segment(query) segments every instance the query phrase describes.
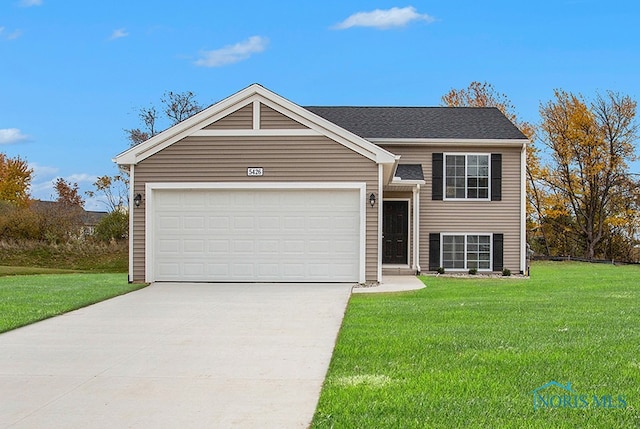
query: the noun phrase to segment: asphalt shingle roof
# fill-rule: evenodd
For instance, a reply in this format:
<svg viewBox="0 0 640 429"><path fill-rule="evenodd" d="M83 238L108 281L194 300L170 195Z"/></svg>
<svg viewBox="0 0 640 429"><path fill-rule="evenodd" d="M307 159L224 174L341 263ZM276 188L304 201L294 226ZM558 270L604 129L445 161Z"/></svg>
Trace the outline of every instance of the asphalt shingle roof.
<svg viewBox="0 0 640 429"><path fill-rule="evenodd" d="M403 180L424 180L424 176L422 166L421 164L398 164L395 174L396 177L399 177Z"/></svg>
<svg viewBox="0 0 640 429"><path fill-rule="evenodd" d="M497 108L491 107L392 107L310 106L306 109L361 137L368 139L385 138L411 138L474 139L523 139L527 138Z"/></svg>

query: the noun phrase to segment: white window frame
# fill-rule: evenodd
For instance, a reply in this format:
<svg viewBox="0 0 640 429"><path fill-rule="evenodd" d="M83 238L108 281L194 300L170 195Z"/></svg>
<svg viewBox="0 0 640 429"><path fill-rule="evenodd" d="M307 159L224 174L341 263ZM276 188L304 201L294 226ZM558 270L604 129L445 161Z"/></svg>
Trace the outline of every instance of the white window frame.
<svg viewBox="0 0 640 429"><path fill-rule="evenodd" d="M467 257L468 245L468 236L482 236L489 237L489 268L477 268L478 272L493 272L493 253L494 249L493 242L493 234L484 232L471 233L465 232L449 232L440 234L440 265L448 271L456 271L460 272L469 270ZM464 268L447 268L444 264L444 238L448 236L464 236Z"/></svg>
<svg viewBox="0 0 640 429"><path fill-rule="evenodd" d="M491 179L492 175L491 166L491 153L473 153L449 152L443 154L443 200L456 201L491 201ZM488 161L488 179L487 198L468 198L468 156L486 156ZM447 197L447 156L465 156L465 198Z"/></svg>

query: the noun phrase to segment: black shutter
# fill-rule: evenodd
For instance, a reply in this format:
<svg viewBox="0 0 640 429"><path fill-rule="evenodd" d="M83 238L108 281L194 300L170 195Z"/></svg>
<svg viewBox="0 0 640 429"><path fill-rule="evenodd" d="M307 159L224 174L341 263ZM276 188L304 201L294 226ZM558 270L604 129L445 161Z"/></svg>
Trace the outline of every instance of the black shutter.
<svg viewBox="0 0 640 429"><path fill-rule="evenodd" d="M502 158L501 154L497 153L498 154L491 154L491 201L501 201L501 197L502 165Z"/></svg>
<svg viewBox="0 0 640 429"><path fill-rule="evenodd" d="M434 271L438 269L441 265L440 260L440 233L429 233L429 270Z"/></svg>
<svg viewBox="0 0 640 429"><path fill-rule="evenodd" d="M502 271L504 263L503 262L504 245L503 244L504 238L502 233L493 233L493 271Z"/></svg>
<svg viewBox="0 0 640 429"><path fill-rule="evenodd" d="M432 153L432 200L443 200L443 153Z"/></svg>

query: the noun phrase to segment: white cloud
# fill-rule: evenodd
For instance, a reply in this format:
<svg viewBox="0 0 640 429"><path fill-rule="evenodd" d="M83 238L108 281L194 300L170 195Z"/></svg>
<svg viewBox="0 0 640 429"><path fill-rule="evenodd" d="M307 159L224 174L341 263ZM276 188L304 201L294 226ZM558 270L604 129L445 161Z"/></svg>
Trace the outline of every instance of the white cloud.
<svg viewBox="0 0 640 429"><path fill-rule="evenodd" d="M333 29L347 29L353 27L371 27L379 29L388 29L394 27L402 27L413 21L425 21L430 23L434 21L434 18L427 14L421 14L417 12L416 8L410 6L402 8L395 7L386 10L378 9L368 12L359 12L350 16L345 20L335 25Z"/></svg>
<svg viewBox="0 0 640 429"><path fill-rule="evenodd" d="M51 177L57 173L59 169L55 167L45 166L40 165L36 163L29 163L29 167L35 172L33 174L35 179L41 179Z"/></svg>
<svg viewBox="0 0 640 429"><path fill-rule="evenodd" d="M130 35L129 34L124 28L120 28L113 31L112 35L110 36L110 40L113 40L126 37Z"/></svg>
<svg viewBox="0 0 640 429"><path fill-rule="evenodd" d="M8 40L14 40L18 38L22 35L22 30L17 29L10 33L4 33L5 27L0 27L0 38L2 38Z"/></svg>
<svg viewBox="0 0 640 429"><path fill-rule="evenodd" d="M201 58L195 61L195 65L205 67L218 67L238 62L249 58L252 54L259 53L265 50L268 44L268 39L260 36L253 36L248 39L234 45L230 45L217 50L205 51L201 52Z"/></svg>
<svg viewBox="0 0 640 429"><path fill-rule="evenodd" d="M19 5L23 7L26 7L39 6L43 4L43 0L20 0Z"/></svg>
<svg viewBox="0 0 640 429"><path fill-rule="evenodd" d="M97 176L84 173L80 173L76 174L73 174L64 178L67 182L72 183L76 183L80 184L85 183L85 182L90 184L94 183L97 179Z"/></svg>
<svg viewBox="0 0 640 429"><path fill-rule="evenodd" d="M0 144L9 144L16 143L27 140L30 137L22 133L19 129L15 128L8 128L6 129L0 129Z"/></svg>

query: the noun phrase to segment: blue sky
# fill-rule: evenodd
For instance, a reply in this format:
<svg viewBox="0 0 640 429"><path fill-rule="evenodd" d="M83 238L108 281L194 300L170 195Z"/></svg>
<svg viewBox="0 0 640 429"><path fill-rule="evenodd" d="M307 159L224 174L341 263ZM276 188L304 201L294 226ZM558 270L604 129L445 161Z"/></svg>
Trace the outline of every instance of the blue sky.
<svg viewBox="0 0 640 429"><path fill-rule="evenodd" d="M472 81L487 81L511 99L521 119L537 123L539 103L551 100L555 87L592 97L596 91L614 90L640 99L640 2L624 1L561 0L528 2L500 1L337 1L215 2L208 0L167 1L1 0L0 5L0 152L26 159L36 171L31 190L33 198L53 198L52 181L59 177L78 183L84 192L99 175L118 173L111 159L129 146L123 129L139 127L137 109L158 103L164 91L193 91L202 105L209 105L256 82L300 105L439 105L441 96L453 88L464 88ZM87 209L105 208L96 201L87 200Z"/></svg>

